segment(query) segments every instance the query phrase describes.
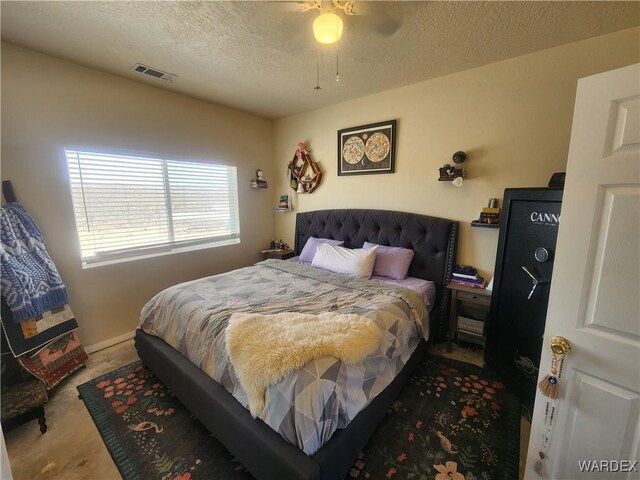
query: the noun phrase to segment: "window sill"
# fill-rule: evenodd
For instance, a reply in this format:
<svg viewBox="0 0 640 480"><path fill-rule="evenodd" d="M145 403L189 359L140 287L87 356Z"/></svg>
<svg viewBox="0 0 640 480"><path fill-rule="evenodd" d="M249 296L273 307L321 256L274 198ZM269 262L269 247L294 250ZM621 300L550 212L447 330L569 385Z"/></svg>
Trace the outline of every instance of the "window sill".
<svg viewBox="0 0 640 480"><path fill-rule="evenodd" d="M137 255L115 258L111 258L103 260L98 260L87 262L82 262L82 270L87 269L135 261L145 259L154 258L169 255L194 251L213 248L241 243L240 238L233 238L218 241L180 247L162 251L158 251Z"/></svg>

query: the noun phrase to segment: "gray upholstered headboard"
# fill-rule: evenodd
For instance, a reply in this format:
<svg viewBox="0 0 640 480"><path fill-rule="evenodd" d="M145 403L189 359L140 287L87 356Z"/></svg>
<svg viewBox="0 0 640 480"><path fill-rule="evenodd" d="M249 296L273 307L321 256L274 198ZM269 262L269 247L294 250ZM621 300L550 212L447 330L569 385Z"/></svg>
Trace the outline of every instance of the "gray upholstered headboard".
<svg viewBox="0 0 640 480"><path fill-rule="evenodd" d="M338 209L336 210L323 210L298 213L296 217L295 244L295 253L299 255L307 240L311 237L336 239L344 241L345 246L351 248L360 248L365 241L378 244L414 249L415 255L409 270L409 276L430 280L435 283L437 292L436 305L430 315L430 340L437 342L445 339L447 334L450 293L445 287L451 276L457 250L457 221L411 213L381 210L355 209Z"/></svg>

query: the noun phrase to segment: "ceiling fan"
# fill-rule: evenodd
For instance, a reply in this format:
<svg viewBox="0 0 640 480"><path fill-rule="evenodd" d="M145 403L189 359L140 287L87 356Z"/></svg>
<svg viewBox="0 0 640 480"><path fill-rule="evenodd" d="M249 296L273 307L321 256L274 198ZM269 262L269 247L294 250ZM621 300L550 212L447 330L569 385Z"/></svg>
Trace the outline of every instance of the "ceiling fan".
<svg viewBox="0 0 640 480"><path fill-rule="evenodd" d="M298 1L297 8L298 12L320 11L313 23L313 33L316 40L319 44L330 45L337 44L341 37L344 29L344 23L340 15L335 12L341 9L347 17L356 15L354 8L355 1L326 0L323 4L322 0ZM370 29L383 36L391 36L400 26L401 22L387 15L383 12L377 12L373 14L369 11L370 16L365 14L362 20L368 20ZM317 81L314 90L321 90L319 79L319 67L318 50L316 50L316 72ZM339 81L338 60L338 50L336 47L336 81Z"/></svg>
<svg viewBox="0 0 640 480"><path fill-rule="evenodd" d="M388 37L393 35L402 25L402 17L395 13L391 13L391 10L397 11L399 6L393 2L380 1L372 2L364 2L333 0L312 0L297 2L297 12L302 12L317 11L321 12L319 18L324 15L333 13L336 17L335 13L341 10L345 15L354 17L348 21L350 30L354 29L361 33L372 32L382 37ZM405 8L403 4L401 8Z"/></svg>
<svg viewBox="0 0 640 480"><path fill-rule="evenodd" d="M348 15L355 15L354 8L354 1L341 2L340 0L331 0L331 6L335 9L340 9L344 11ZM321 0L314 0L311 2L298 2L298 11L304 12L315 9L320 10L322 9L322 4Z"/></svg>
<svg viewBox="0 0 640 480"><path fill-rule="evenodd" d="M311 2L298 2L298 11L305 12L312 10L320 10L321 12L316 18L313 23L313 31L316 41L322 44L333 44L338 42L341 38L344 27L344 23L341 17L333 12L338 9L343 10L346 15L355 15L353 8L353 1L342 2L339 0L332 0L324 3L329 6L323 7L321 0L314 0Z"/></svg>

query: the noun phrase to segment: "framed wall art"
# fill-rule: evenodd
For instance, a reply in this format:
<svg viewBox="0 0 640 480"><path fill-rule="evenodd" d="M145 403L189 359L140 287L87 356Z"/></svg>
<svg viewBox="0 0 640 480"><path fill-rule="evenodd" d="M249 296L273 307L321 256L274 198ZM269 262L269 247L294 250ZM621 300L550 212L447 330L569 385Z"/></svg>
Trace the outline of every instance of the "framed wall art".
<svg viewBox="0 0 640 480"><path fill-rule="evenodd" d="M396 120L382 122L338 130L338 175L374 174L387 173L393 173L395 165L395 154Z"/></svg>

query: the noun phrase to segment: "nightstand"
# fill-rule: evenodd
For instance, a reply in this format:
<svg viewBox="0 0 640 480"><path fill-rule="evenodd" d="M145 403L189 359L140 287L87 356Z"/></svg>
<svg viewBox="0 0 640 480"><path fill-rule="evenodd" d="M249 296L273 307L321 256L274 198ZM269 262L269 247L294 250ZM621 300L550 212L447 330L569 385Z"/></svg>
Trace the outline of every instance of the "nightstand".
<svg viewBox="0 0 640 480"><path fill-rule="evenodd" d="M277 249L273 250L269 249L261 251L265 259L278 259L285 260L294 256L295 251L288 249Z"/></svg>
<svg viewBox="0 0 640 480"><path fill-rule="evenodd" d="M459 332L470 338L480 345L484 345L485 324L489 313L491 298L491 291L485 289L468 287L448 284L446 288L450 289L452 294L448 338L447 352L451 352L453 339Z"/></svg>

